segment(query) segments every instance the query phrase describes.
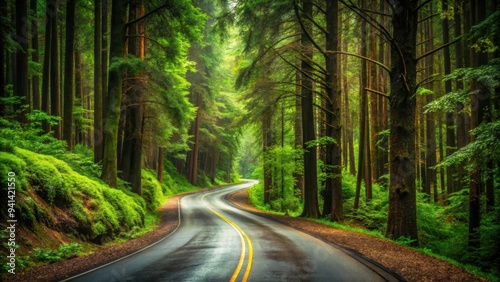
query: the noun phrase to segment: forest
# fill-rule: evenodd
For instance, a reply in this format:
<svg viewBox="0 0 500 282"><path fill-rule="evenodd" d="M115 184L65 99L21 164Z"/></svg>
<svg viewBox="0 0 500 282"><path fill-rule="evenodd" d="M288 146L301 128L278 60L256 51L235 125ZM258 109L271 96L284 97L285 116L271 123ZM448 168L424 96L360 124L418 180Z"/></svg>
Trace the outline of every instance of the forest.
<svg viewBox="0 0 500 282"><path fill-rule="evenodd" d="M99 243L149 224L155 210L167 196L189 189L238 182L242 177L261 180L249 190L251 203L262 209L380 236L447 260L496 282L500 279L500 3L496 0L233 0L179 0L175 1L77 0L8 0L0 2L0 153L2 225L10 215L6 202L30 230L49 221L43 202L66 211L76 220L89 223L91 227L80 224L67 229L81 239ZM15 173L17 205L10 206L7 183Z"/></svg>

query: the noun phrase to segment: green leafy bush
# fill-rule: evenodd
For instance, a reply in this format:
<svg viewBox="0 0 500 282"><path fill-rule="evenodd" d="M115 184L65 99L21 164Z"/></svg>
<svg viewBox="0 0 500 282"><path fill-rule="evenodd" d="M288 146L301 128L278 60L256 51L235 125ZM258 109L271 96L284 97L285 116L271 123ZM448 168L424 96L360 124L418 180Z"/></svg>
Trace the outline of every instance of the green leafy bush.
<svg viewBox="0 0 500 282"><path fill-rule="evenodd" d="M82 245L78 243L72 243L68 244L61 244L57 250L48 249L36 248L32 251L33 255L38 261L43 262L54 262L78 256L83 249Z"/></svg>

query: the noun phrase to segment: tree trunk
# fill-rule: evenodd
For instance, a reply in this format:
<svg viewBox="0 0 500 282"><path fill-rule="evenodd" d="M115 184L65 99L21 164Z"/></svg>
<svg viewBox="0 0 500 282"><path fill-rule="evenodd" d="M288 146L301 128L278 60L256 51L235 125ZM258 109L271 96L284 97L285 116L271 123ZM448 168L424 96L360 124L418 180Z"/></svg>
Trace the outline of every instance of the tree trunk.
<svg viewBox="0 0 500 282"><path fill-rule="evenodd" d="M368 111L367 113L368 107L367 94L365 89L367 86L367 63L365 59L360 62L360 80L359 95L360 99L359 126L359 141L358 162L358 166L356 187L354 205L355 212L359 207L359 203L362 181L365 180L365 190L369 181L365 176L370 167L366 165L366 159L367 155L366 149L369 147L367 139L368 135L366 131L368 127ZM367 38L367 22L362 20L361 33L361 38ZM366 57L367 53L367 43L364 39L361 43L361 48L360 52L362 56ZM362 1L362 6L364 9L364 1Z"/></svg>
<svg viewBox="0 0 500 282"><path fill-rule="evenodd" d="M162 183L164 178L164 148L160 147L158 150L158 157L157 174L157 178L160 183Z"/></svg>
<svg viewBox="0 0 500 282"><path fill-rule="evenodd" d="M318 199L317 174L317 157L316 146L310 146L312 140L316 140L313 103L313 82L307 75L312 75L313 69L311 64L313 53L312 44L305 33L306 32L312 35L312 23L307 21L304 24L304 29L301 39L302 46L304 51L301 66L302 70L306 75L302 75L302 90L301 88L303 142L304 156L304 181L305 185L304 206L301 216L304 217L319 218ZM304 15L303 18L312 18L312 2L309 0L304 0L302 10Z"/></svg>
<svg viewBox="0 0 500 282"><path fill-rule="evenodd" d="M58 22L57 18L58 2L53 0L54 12L48 16L51 23L50 28L51 26L50 61L50 111L51 115L59 117L61 116L60 109L60 88L59 71L58 32ZM57 139L61 139L61 123L59 122L51 128L54 130L54 135Z"/></svg>
<svg viewBox="0 0 500 282"><path fill-rule="evenodd" d="M51 29L52 22L50 18L54 11L51 11L51 1L47 1L46 4L45 32L44 47L43 69L42 73L41 110L48 114L50 114L50 77L50 66L51 62L50 58L51 56L50 52L51 48L51 39L52 27ZM46 133L50 132L51 127L49 123L43 120L42 126L45 132Z"/></svg>
<svg viewBox="0 0 500 282"><path fill-rule="evenodd" d="M97 0L94 4L94 54L94 162L97 163L103 160L104 149L103 114L103 101L102 95L103 91L102 76L103 78L101 62L102 64L101 54L102 56L101 47L101 18L102 20L101 1L107 1L105 0Z"/></svg>
<svg viewBox="0 0 500 282"><path fill-rule="evenodd" d="M436 165L436 150L435 117L433 113L426 113L426 153L425 157L426 179L425 187L428 187L428 191L433 193L434 202L438 202L437 183L437 179L436 170L431 168ZM428 19L425 23L425 33L429 38L426 44L426 52L433 50L433 37L432 22ZM433 54L425 58L426 68L426 76L430 78L433 74L433 69L434 63ZM428 104L434 100L434 94L425 95L426 104ZM429 90L434 91L433 83L431 82L427 83ZM432 15L432 2L428 4L430 10L428 14Z"/></svg>
<svg viewBox="0 0 500 282"><path fill-rule="evenodd" d="M396 239L403 237L413 240L412 245L418 246L416 211L415 162L415 128L416 60L417 6L419 1L415 0L395 2L394 13L392 19L393 32L391 54L392 67L391 74L390 121L390 175L388 220L386 234L389 238Z"/></svg>
<svg viewBox="0 0 500 282"><path fill-rule="evenodd" d="M272 128L271 129L272 118L272 114L269 107L264 106L266 107L263 114L262 128L263 140L263 154L264 158L263 162L264 168L263 166L264 188L264 204L269 204L271 199L270 195L271 185L272 180L271 175L272 175L271 168L269 163L269 159L268 152L273 143Z"/></svg>
<svg viewBox="0 0 500 282"><path fill-rule="evenodd" d="M337 222L343 221L342 178L341 132L341 96L338 69L338 54L329 51L334 51L339 50L338 34L339 28L338 15L339 11L338 6L338 1L327 1L326 8L326 26L327 30L326 39L326 55L325 57L327 73L325 79L327 87L326 88L327 97L326 102L326 136L331 137L335 140L335 143L328 143L326 146L326 164L327 168L326 189L331 191L331 199L325 199L324 207L326 208L325 215L331 212L331 220ZM331 202L331 208L328 208L327 202Z"/></svg>
<svg viewBox="0 0 500 282"><path fill-rule="evenodd" d="M75 54L75 97L77 97L79 101L79 106L83 109L87 108L85 106L85 100L83 88L82 73L82 69L81 52L76 47ZM80 122L75 124L75 137L76 135L75 142L77 144L85 144L84 140L85 138L84 123L85 125L84 119L87 119L86 114L82 112L80 119L79 117Z"/></svg>
<svg viewBox="0 0 500 282"><path fill-rule="evenodd" d="M16 29L15 39L21 48L16 51L16 78L14 84L14 95L20 98L20 104L16 104L14 108L16 111L18 122L26 122L27 120L25 115L30 111L30 94L28 90L28 58L29 54L28 49L28 32L26 23L28 12L28 5L27 0L16 1L15 7L16 11L15 31ZM27 103L27 110L22 110L22 105Z"/></svg>
<svg viewBox="0 0 500 282"><path fill-rule="evenodd" d="M455 150L456 145L455 138L455 132L454 113L446 113L445 121L446 127L446 156L450 156ZM454 182L453 178L454 166L448 166L446 169L446 192L448 195L455 192ZM444 61L444 74L446 75L451 73L451 60L450 51L449 47L445 47L443 51ZM449 21L447 17L445 17L442 22L443 36L443 43L445 44L450 41L449 34ZM450 93L452 90L451 80L447 80L445 83L445 93ZM447 10L447 0L442 0L443 10ZM456 46L461 44L460 41Z"/></svg>
<svg viewBox="0 0 500 282"><path fill-rule="evenodd" d="M6 81L6 73L5 69L6 59L6 50L5 41L2 37L0 40L0 98L7 98L7 92L5 91ZM0 1L0 15L7 15L7 1ZM4 117L6 114L6 106L4 103L0 103L0 116ZM7 27L5 21L0 21L0 29L3 33L7 31Z"/></svg>
<svg viewBox="0 0 500 282"><path fill-rule="evenodd" d="M295 98L295 104L294 127L294 144L296 149L300 149L302 145L302 132L301 109L301 98L300 94L301 89L300 85L301 79L301 75L299 71L296 71L295 78L296 85L295 90L296 97ZM297 170L300 167L302 167L302 161L300 155L296 153L295 162L295 169L293 174L295 186L295 189L300 191L303 199L304 197L304 182L303 173ZM300 64L296 67L300 69Z"/></svg>
<svg viewBox="0 0 500 282"><path fill-rule="evenodd" d="M67 143L67 147L68 151L73 151L73 107L74 93L73 95L74 87L74 56L75 34L74 28L75 26L75 8L76 10L75 0L70 0L67 2L66 23L66 39L65 60L64 93L64 113L63 132L63 136Z"/></svg>
<svg viewBox="0 0 500 282"><path fill-rule="evenodd" d="M39 47L38 38L39 40L38 31L37 6L37 0L30 0L30 9L33 16L31 23L32 31L32 38L31 43L32 41L31 47L33 51L32 54L32 61L39 64ZM32 89L32 102L34 110L41 110L40 99L40 84L39 75L36 73L34 73L31 79ZM0 64L2 67L3 70L3 64Z"/></svg>
<svg viewBox="0 0 500 282"><path fill-rule="evenodd" d="M108 93L106 101L106 108L104 122L104 150L102 179L109 185L113 187L117 187L117 149L118 129L122 92L122 80L123 74L121 68L110 68L109 72ZM127 5L127 1L123 0L113 0L112 5L111 30L112 35L110 45L110 58L112 63L124 58L125 54L125 29Z"/></svg>

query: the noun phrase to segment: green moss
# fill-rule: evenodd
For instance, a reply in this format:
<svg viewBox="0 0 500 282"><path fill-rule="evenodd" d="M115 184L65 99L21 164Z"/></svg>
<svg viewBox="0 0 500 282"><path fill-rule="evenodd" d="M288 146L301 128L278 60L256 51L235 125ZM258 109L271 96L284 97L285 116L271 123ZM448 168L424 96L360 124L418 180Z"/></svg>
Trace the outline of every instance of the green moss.
<svg viewBox="0 0 500 282"><path fill-rule="evenodd" d="M89 216L87 212L83 206L81 202L76 202L76 201L72 203L71 208L71 212L73 217L80 222L84 223L88 223L89 221Z"/></svg>
<svg viewBox="0 0 500 282"><path fill-rule="evenodd" d="M119 190L108 188L110 189L103 189L103 193L106 199L113 207L117 217L118 221L124 224L127 230L129 230L135 226L143 226L145 214L144 210L142 208L133 197L127 195Z"/></svg>
<svg viewBox="0 0 500 282"><path fill-rule="evenodd" d="M27 171L29 175L29 181L33 188L48 202L53 205L57 202L57 206L66 206L70 204L72 200L71 190L72 186L68 185L64 180L63 175L71 171L71 168L61 161L53 157L38 154L22 149L16 149L16 153L24 159L28 166Z"/></svg>
<svg viewBox="0 0 500 282"><path fill-rule="evenodd" d="M155 210L159 206L160 206L162 202L163 194L161 185L154 174L150 171L146 170L142 170L142 195L148 205L148 207L151 211Z"/></svg>
<svg viewBox="0 0 500 282"><path fill-rule="evenodd" d="M26 191L28 182L27 183L25 171L27 166L25 161L17 156L13 154L5 152L0 151L0 181L2 184L6 184L10 182L8 178L10 178L9 173L13 172L14 174L16 191L20 192L22 191ZM7 185L3 185L1 189L7 189Z"/></svg>

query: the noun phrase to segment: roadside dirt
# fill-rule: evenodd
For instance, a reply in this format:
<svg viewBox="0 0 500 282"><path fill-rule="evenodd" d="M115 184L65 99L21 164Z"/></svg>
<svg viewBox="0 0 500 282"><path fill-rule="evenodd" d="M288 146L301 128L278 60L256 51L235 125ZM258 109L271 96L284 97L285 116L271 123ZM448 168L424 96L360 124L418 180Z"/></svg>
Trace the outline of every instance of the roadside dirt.
<svg viewBox="0 0 500 282"><path fill-rule="evenodd" d="M243 209L266 217L352 250L372 260L393 271L407 281L487 281L469 273L458 267L443 261L393 243L389 241L362 234L336 229L303 219L295 218L267 213L257 209L248 203L248 190L243 190L230 195L230 200L237 206ZM91 254L34 268L1 278L2 281L51 281L62 280L89 269L97 267L139 250L157 241L171 233L178 226L178 204L182 195L171 197L160 209L162 214L159 227L155 230L140 237L121 244L104 247Z"/></svg>
<svg viewBox="0 0 500 282"><path fill-rule="evenodd" d="M248 190L242 190L230 195L229 200L240 208L276 221L351 250L371 260L376 262L399 275L403 279L407 281L487 281L443 260L441 260L396 244L390 241L355 232L341 230L323 225L309 220L273 214L259 210L249 203L248 196Z"/></svg>

